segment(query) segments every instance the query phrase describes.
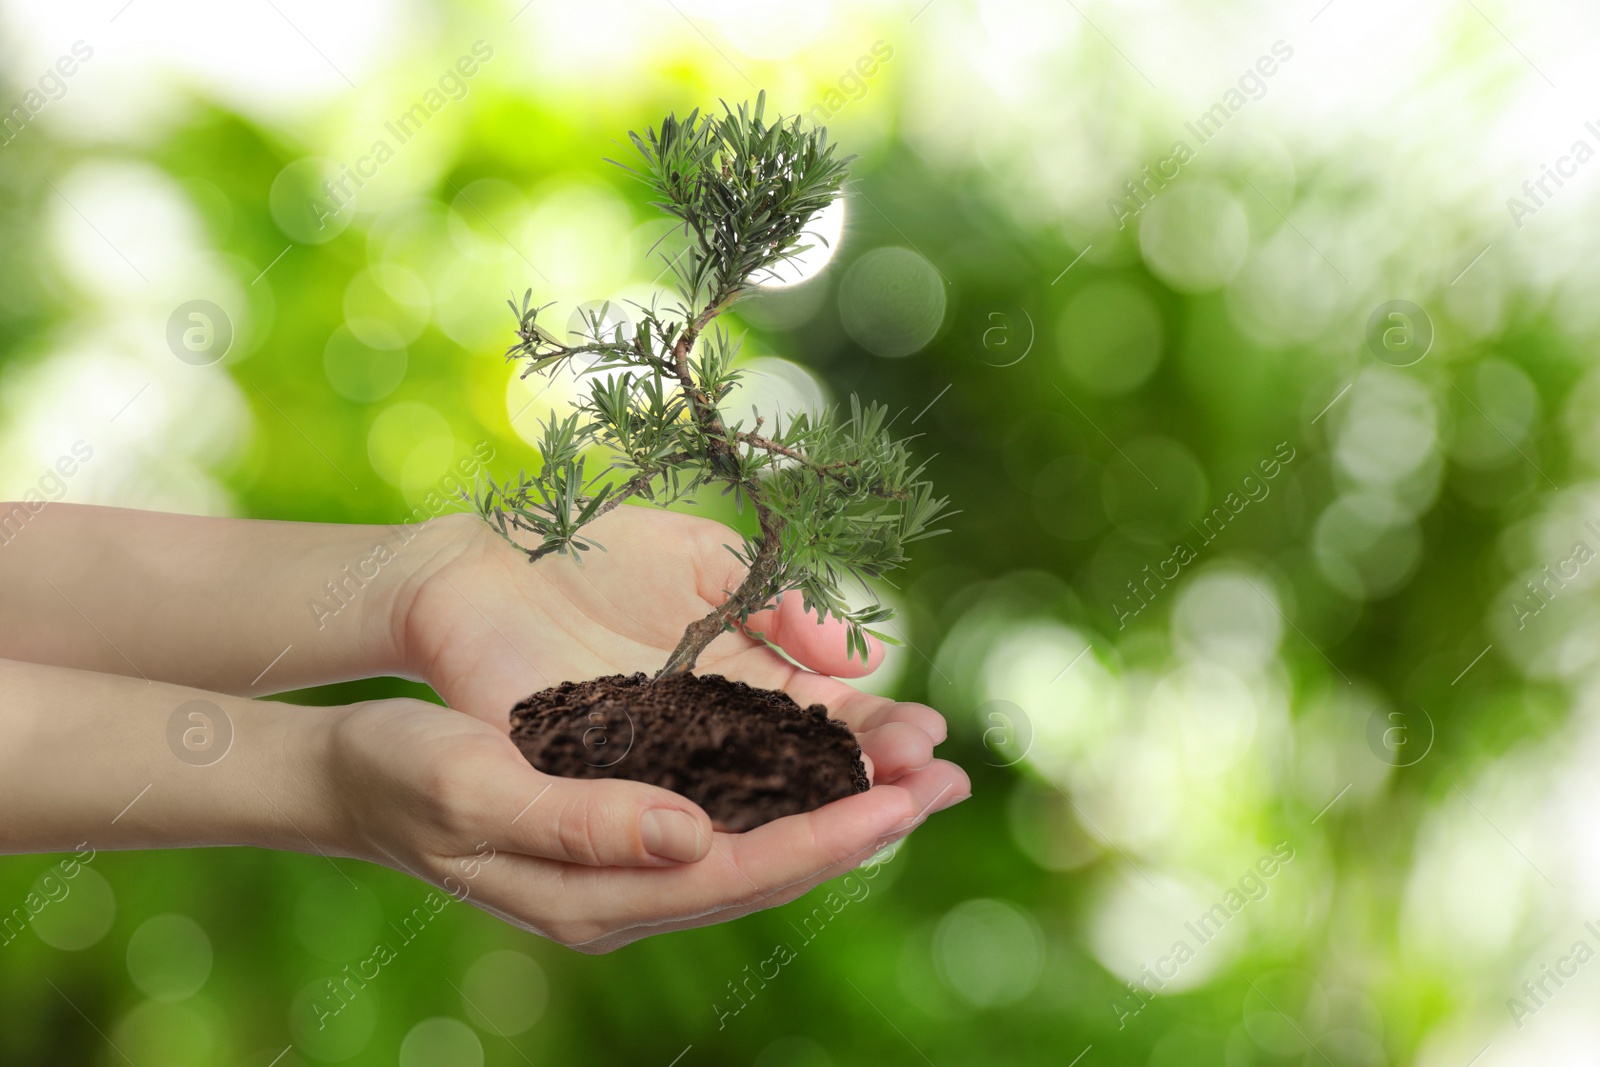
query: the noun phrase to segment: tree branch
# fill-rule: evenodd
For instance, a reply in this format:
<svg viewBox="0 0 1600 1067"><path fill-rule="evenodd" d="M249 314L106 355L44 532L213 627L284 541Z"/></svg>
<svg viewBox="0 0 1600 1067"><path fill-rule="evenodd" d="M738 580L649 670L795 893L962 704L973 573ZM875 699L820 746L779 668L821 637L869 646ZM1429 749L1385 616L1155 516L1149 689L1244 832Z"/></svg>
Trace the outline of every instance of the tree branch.
<svg viewBox="0 0 1600 1067"><path fill-rule="evenodd" d="M758 517L763 538L743 581L724 603L685 629L684 636L655 678L659 679L691 670L702 652L719 635L734 626L737 620L759 608L781 564L782 534L786 521L765 504L763 488L755 481L728 474L728 480L749 497ZM725 458L731 472L739 469L737 447L718 411L694 379L687 360L697 337L738 291L732 286L682 330L671 352L676 376L689 400L690 414L706 437L710 451Z"/></svg>
<svg viewBox="0 0 1600 1067"><path fill-rule="evenodd" d="M563 339L540 325L531 290L510 304L518 319L516 340L507 355L529 360L524 376L581 358L590 370L626 370L624 377L595 383L589 399L563 421L552 416L538 445L543 471L496 501L492 493L479 507L509 540L508 528L539 538L530 560L568 547L591 548L578 531L636 496L663 503L708 482L720 483L751 503L760 527L736 552L750 569L721 604L688 626L657 678L688 672L713 640L764 607L783 589L801 589L820 616L845 619L851 648L866 655L865 624L886 617L887 608L852 610L837 587L841 574L876 574L903 562L903 543L931 534L929 524L946 505L910 465L904 446L889 440L885 410L853 401L847 428L820 423L799 433L763 435L761 418L747 430L731 425L718 406L735 380L731 350L718 337L701 358L692 357L696 344L720 313L786 257L801 250L807 222L839 197L851 157L838 158L823 129L807 129L800 117L766 123L763 93L752 106L724 107L725 116L668 116L658 127L629 137L642 163L634 173L655 192L654 205L682 224L690 243L670 262L680 300L664 319L653 302L630 337L604 313L585 313L586 329ZM624 457L603 489L583 478L583 452L604 443ZM671 457L647 458L661 449L678 449ZM659 496L654 478L668 478Z"/></svg>
<svg viewBox="0 0 1600 1067"><path fill-rule="evenodd" d="M842 481L846 480L846 475L840 472L859 466L860 460L841 461L828 464L818 464L803 453L751 432L740 431L734 435L737 440L754 448L795 460L821 476L832 476Z"/></svg>
<svg viewBox="0 0 1600 1067"><path fill-rule="evenodd" d="M588 520L592 522L608 513L628 499L648 489L651 479L664 474L673 467L692 458L691 454L679 452L662 457L653 469L642 472L626 482L603 503ZM524 549L531 563L563 548L563 544L546 544L534 549ZM538 532L514 514L510 522L515 528ZM580 505L587 502L588 497L577 501Z"/></svg>

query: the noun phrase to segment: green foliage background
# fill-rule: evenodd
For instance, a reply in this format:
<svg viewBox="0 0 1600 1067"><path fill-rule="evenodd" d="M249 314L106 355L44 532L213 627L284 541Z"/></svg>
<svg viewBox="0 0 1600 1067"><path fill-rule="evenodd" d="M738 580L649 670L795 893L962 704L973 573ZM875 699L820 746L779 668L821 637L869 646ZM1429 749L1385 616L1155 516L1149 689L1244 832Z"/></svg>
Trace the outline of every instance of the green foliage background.
<svg viewBox="0 0 1600 1067"><path fill-rule="evenodd" d="M270 209L274 180L297 159L338 153L334 129L376 129L352 116L276 123L195 88L176 120L112 144L54 133L49 110L0 154L0 373L7 384L5 475L19 493L41 468L17 440L47 402L36 375L91 330L117 332L153 366L216 390L227 446L182 452L182 410L74 499L327 522L398 522L423 500L441 464L488 440L502 475L527 459L507 395L508 291L571 302L639 293L657 271L633 238L617 293L539 277L559 253L500 233L508 218L462 192L517 191L534 210L566 188L600 189L631 232L655 223L639 187L602 160L626 130L766 84L781 111L823 109L855 163L844 240L819 278L735 311L749 353L798 363L835 399L855 393L905 409L937 488L961 509L952 534L921 545L894 599L908 647L887 669L889 692L941 708L952 724L943 753L972 772L974 799L922 828L812 942L796 931L823 894L724 926L648 940L603 958L582 957L453 904L368 986L349 1015L349 1065L393 1063L418 1022L444 1016L472 1025L487 1064L1338 1064L1460 1062L1511 1031L1505 1001L1574 939L1587 901L1579 778L1595 620L1586 575L1551 599L1537 640L1519 637L1516 588L1572 555L1593 461L1592 324L1530 260L1511 257L1450 280L1497 231L1498 195L1404 212L1385 203L1359 150L1321 155L1302 145L1206 155L1121 230L1104 210L1122 178L1050 199L1019 175L1027 153L933 151L927 101L972 12L858 12L785 61L747 57L697 16L604 90L537 74L530 38L507 29L511 12L483 5L429 10L430 39L385 62L392 116L476 39L493 39L497 56L377 180L409 183L460 249L511 245L484 286L448 283L449 262L406 252L435 304L394 389L363 403L333 390L323 363L352 279L387 253L391 216L362 210L326 244L293 239ZM116 907L92 944L68 951L29 933L0 948L0 1061L8 1063L328 1063L292 1031L289 1006L422 901L424 886L391 871L344 861L232 849L95 857ZM138 313L85 291L62 246L98 248L93 230L61 227L64 175L107 159L169 175L230 278L239 349L215 368L177 366L160 335L168 306ZM1280 841L1295 853L1182 978L1134 1013L1139 934L1203 913ZM130 976L129 942L151 916L176 913L199 924L215 957L197 992L154 998ZM532 1028L504 1037L464 1000L464 976L485 953L509 948L533 958L547 980L549 1002ZM1085 140L1125 127L1106 171L1133 178L1190 112L1112 93L1093 107L1074 94L1061 120ZM938 273L933 336L907 356L880 356L840 303L865 300L885 331L923 322L934 300L911 273L871 291L853 267L880 248L904 248ZM1434 341L1415 363L1368 345L1368 314L1397 297L1426 307ZM1095 37L1062 38L1057 86L1126 86L1135 79ZM785 942L797 958L721 1027L729 986ZM1510 78L1486 31L1461 23L1451 62ZM1131 591L1186 538L1197 556L1129 618ZM19 901L56 858L0 860L0 907ZM440 327L440 306L481 307L493 339L466 345ZM840 73L886 38L895 48L858 96L839 93ZM399 455L372 444L380 415L411 402L447 423L398 421ZM1205 263L1244 219L1249 263L1207 283ZM54 906L66 942L102 917L86 888ZM330 703L419 689L382 679L283 698ZM948 115L951 124L1023 124L1056 97L1027 106ZM1281 446L1293 453L1260 499L1235 500ZM1356 257L1378 219L1416 239ZM1196 527L1220 505L1232 516L1213 540ZM565 221L604 234L607 206ZM1261 327L1276 312L1305 329Z"/></svg>

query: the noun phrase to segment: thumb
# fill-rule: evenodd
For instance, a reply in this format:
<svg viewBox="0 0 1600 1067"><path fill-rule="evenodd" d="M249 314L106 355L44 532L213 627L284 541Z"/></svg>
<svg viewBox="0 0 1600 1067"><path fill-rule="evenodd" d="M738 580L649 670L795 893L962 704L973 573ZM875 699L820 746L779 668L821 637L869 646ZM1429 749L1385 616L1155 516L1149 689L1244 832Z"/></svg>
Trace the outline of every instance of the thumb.
<svg viewBox="0 0 1600 1067"><path fill-rule="evenodd" d="M500 847L519 853L588 866L668 866L699 861L710 851L713 825L704 811L686 798L654 785L620 779L582 780L541 775L541 790L500 834Z"/></svg>
<svg viewBox="0 0 1600 1067"><path fill-rule="evenodd" d="M865 663L848 652L846 623L835 617L819 622L814 612L806 611L801 596L791 595L782 599L777 606L751 615L745 627L747 631L772 643L804 666L821 674L846 678L862 677L879 667L884 655L882 643L868 636L869 656Z"/></svg>

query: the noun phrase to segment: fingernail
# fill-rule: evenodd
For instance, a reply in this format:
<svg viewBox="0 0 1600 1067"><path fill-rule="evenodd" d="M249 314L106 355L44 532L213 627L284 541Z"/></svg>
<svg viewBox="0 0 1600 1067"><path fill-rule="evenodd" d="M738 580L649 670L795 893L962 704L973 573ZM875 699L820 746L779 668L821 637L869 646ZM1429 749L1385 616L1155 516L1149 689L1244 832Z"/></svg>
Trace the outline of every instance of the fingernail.
<svg viewBox="0 0 1600 1067"><path fill-rule="evenodd" d="M649 809L641 815L640 829L643 846L653 856L674 862L697 862L703 855L703 839L694 820L685 813L672 809Z"/></svg>
<svg viewBox="0 0 1600 1067"><path fill-rule="evenodd" d="M970 792L956 795L943 800L937 807L933 809L936 812L945 810L970 798Z"/></svg>

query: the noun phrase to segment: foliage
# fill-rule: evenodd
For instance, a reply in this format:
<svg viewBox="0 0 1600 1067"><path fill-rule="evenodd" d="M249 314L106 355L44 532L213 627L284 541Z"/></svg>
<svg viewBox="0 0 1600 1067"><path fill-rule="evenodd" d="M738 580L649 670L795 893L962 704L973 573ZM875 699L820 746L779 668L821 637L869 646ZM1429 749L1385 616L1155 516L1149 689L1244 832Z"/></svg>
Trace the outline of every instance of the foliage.
<svg viewBox="0 0 1600 1067"><path fill-rule="evenodd" d="M798 360L836 396L894 397L912 409L942 490L969 507L956 532L923 544L897 580L907 647L868 683L949 716L945 755L973 773L973 799L928 821L817 939L801 943L829 887L733 923L652 938L603 958L575 954L468 907L451 907L330 1027L351 1035L350 1067L396 1064L411 1028L442 1015L477 1027L486 1067L578 1061L714 1063L986 1063L1114 1065L1451 1062L1467 1063L1499 1028L1480 1062L1548 1062L1588 1039L1582 991L1570 989L1519 1030L1504 1004L1555 953L1529 947L1560 926L1554 892L1516 850L1580 900L1585 777L1593 734L1593 592L1581 578L1520 631L1505 598L1592 538L1568 512L1594 480L1600 389L1579 226L1545 213L1482 256L1478 209L1504 210L1503 177L1426 144L1384 144L1390 179L1373 197L1371 130L1307 126L1289 110L1264 126L1305 181L1264 184L1258 155L1207 148L1137 221L1085 250L1076 220L1105 211L1097 174L1131 165L1114 147L1141 131L1162 146L1179 121L1149 92L1038 93L997 106L982 84L994 50L970 47L995 19L934 8L916 22L920 73L849 102L829 132L855 122L849 247L822 279L735 305L763 353ZM395 212L361 212L328 244L289 248L265 193L306 148L303 111L218 109L179 74L183 103L97 142L53 105L8 146L0 220L9 472L21 492L56 454L21 447L82 417L105 482L73 481L67 499L326 522L396 523L441 485L440 439L517 454L504 366L476 328L529 268L495 231L470 249L455 231L484 224L478 181L531 191L499 227L512 238L563 189L601 190L571 221L624 234L645 217L645 184L605 182L592 135L732 80L723 59L685 24L678 40L602 41L613 67L540 83L484 84L405 149L430 184ZM247 848L102 855L44 915L81 931L96 915L95 870L110 924L100 941L68 952L29 932L0 949L0 1063L317 1064L287 1025L294 998L363 956L418 903L423 887L388 868ZM920 251L948 278L949 309L934 341L910 358L877 358L840 326L857 252L891 245ZM380 400L352 400L328 387L324 351L362 286L399 266L427 285L404 380ZM1212 897L1168 922L1146 885L1226 886L1280 839L1298 855L1230 930L1138 1013L1118 961L1154 965ZM157 329L174 301L151 267L179 236L219 259L240 295L235 352L213 369L173 361ZM190 916L217 948L207 983L186 1001L153 1001L129 970L131 940L151 916ZM1283 440L1299 455L1125 630L1113 610L1150 576ZM1211 249L1213 227L1175 230L1173 209L1200 189L1249 220L1247 265L1226 285L1173 284L1162 257ZM1478 102L1450 140L1503 157L1484 131L1515 129L1501 109L1529 94L1481 94L1482 71L1511 76L1495 48L1466 48L1423 70L1435 121L1452 85ZM511 949L548 975L548 1007L527 1031L510 1028L467 977ZM1434 351L1399 368L1357 343L1374 306L1403 294L1434 316ZM1143 384L1094 382L1084 342L1127 354L1131 303L1158 349ZM1403 700L1432 716L1434 748L1415 766L1397 767L1368 729L1390 730ZM1104 86L1116 54L1067 44L1040 68L1056 83ZM716 1013L780 942L801 954L724 1028ZM402 679L370 679L289 696L324 705L428 691ZM54 859L0 859L0 907L18 907ZM1032 754L993 746L1000 697L1034 718ZM1230 616L1194 612L1217 571L1249 574ZM384 448L385 419L421 409L449 428ZM595 293L649 280L660 268L618 253ZM1034 925L971 926L972 900L1005 901ZM835 9L832 46L849 50L872 12ZM205 228L118 228L118 203L146 218L190 218ZM698 494L704 512L734 522L734 495ZM78 182L111 167L123 178L94 198ZM1360 94L1359 80L1303 82L1309 92ZM390 70L401 80L431 70L400 49ZM151 212L151 188L169 188L182 215ZM1557 210L1580 222L1583 192L1570 182ZM476 15L456 6L437 14L442 36ZM507 998L545 1004L545 987L501 986ZM785 106L815 102L798 68ZM400 162L372 190L404 191ZM161 14L135 3L113 29ZM1414 476L1362 482L1403 463Z"/></svg>
<svg viewBox="0 0 1600 1067"><path fill-rule="evenodd" d="M893 615L881 602L852 610L843 589L847 579L862 585L905 563L908 543L942 532L933 526L945 508L902 441L892 438L886 409L851 398L848 415L798 413L767 428L765 417L730 422L720 409L742 376L733 365L738 346L712 321L788 258L806 249L806 223L841 193L850 157L837 158L824 127L806 128L800 116L764 121L765 93L716 119L696 111L630 138L638 158L629 172L650 187L654 206L680 222L689 244L675 257L660 253L675 276L678 301L667 312L635 304L642 317L634 330L612 324L609 303L584 314L585 327L575 344L563 343L541 324L530 290L510 306L518 318L517 339L506 355L528 361L523 376L574 367L587 379L588 393L565 418L551 414L538 441L539 469L500 486L490 478L474 500L485 520L534 559L600 547L581 533L587 525L631 498L667 506L710 484L754 507L760 527L733 550L749 571L727 602L690 626L660 674L689 670L710 640L791 591L799 591L808 609L846 621L851 652L867 656L869 628ZM591 474L584 452L599 444L613 456L605 470ZM534 548L519 543L518 533L538 538Z"/></svg>

